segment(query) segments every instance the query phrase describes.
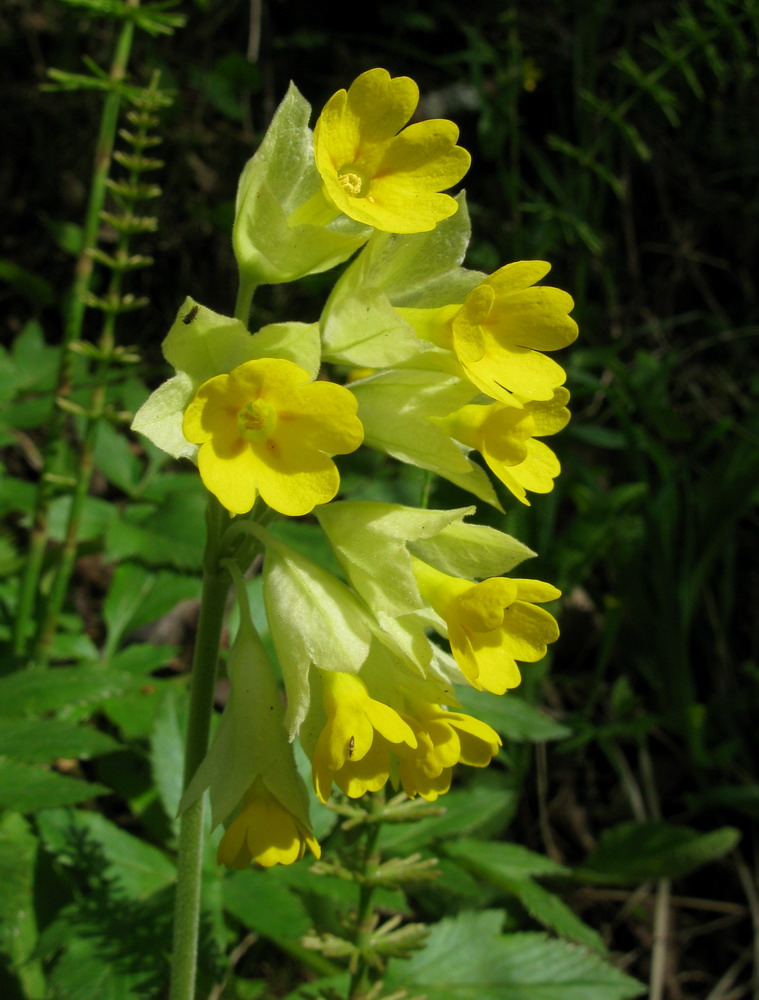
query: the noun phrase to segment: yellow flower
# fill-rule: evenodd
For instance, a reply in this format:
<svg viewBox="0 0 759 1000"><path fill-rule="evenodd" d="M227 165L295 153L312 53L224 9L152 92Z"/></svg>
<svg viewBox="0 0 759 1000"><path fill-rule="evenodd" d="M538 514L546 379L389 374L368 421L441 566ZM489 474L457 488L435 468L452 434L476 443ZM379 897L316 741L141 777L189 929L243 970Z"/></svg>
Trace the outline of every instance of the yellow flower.
<svg viewBox="0 0 759 1000"><path fill-rule="evenodd" d="M411 707L412 714L403 714L414 731L417 741L416 751L400 746L395 750L400 759L400 778L404 790L409 797L419 795L432 802L450 789L453 765L460 763L477 767L486 767L502 744L497 733L484 722L459 712L447 710L438 705L416 701Z"/></svg>
<svg viewBox="0 0 759 1000"><path fill-rule="evenodd" d="M328 719L318 738L312 756L312 769L314 789L321 800L326 801L329 796L333 779L349 797L359 797L367 791L377 791L385 785L390 773L390 745L403 743L412 748L416 747L416 738L410 726L395 710L369 696L365 683L355 675L334 671L319 671L323 689L323 705Z"/></svg>
<svg viewBox="0 0 759 1000"><path fill-rule="evenodd" d="M248 361L225 374L211 378L200 386L185 412L182 431L189 442L202 445L198 455L199 472L205 485L232 514L249 512L258 494L272 509L293 516L309 513L316 505L331 501L339 487L339 473L330 456L354 451L362 441L364 431L356 415L357 405L354 396L344 387L324 381L310 382L307 372L291 361L269 358Z"/></svg>
<svg viewBox="0 0 759 1000"><path fill-rule="evenodd" d="M354 220L386 232L403 234L429 231L458 210L453 198L440 192L457 183L467 171L471 158L466 150L456 145L459 133L457 126L448 120L431 120L404 127L418 104L418 89L414 81L406 77L391 78L387 70L376 68L361 74L347 90L339 90L325 105L314 131L315 163L324 183L324 193L339 210Z"/></svg>
<svg viewBox="0 0 759 1000"><path fill-rule="evenodd" d="M559 633L555 620L549 613L534 605L558 598L561 592L551 585L537 580L493 578L477 583L447 575L414 557L414 572L421 594L446 623L452 653L461 671L474 687L500 694L520 683L521 677L516 661L536 662L545 655L547 643L555 641Z"/></svg>
<svg viewBox="0 0 759 1000"><path fill-rule="evenodd" d="M550 271L550 264L540 261L521 261L504 266L471 291L452 323L452 345L470 380L483 392L495 399L510 403L512 393L529 400L550 400L556 388L565 382L565 372L557 363L540 352L559 349L571 343L577 336L577 324L568 314L574 304L569 294L557 288L533 285Z"/></svg>
<svg viewBox="0 0 759 1000"><path fill-rule="evenodd" d="M413 326L419 336L455 353L468 379L484 393L494 399L515 405L515 395L521 400L551 400L555 389L564 383L566 375L561 366L541 352L557 350L570 344L577 337L577 324L568 314L574 304L569 294L558 288L534 285L550 271L550 264L540 261L521 261L506 265L485 279L470 292L462 305L447 305L436 309L398 308L399 314Z"/></svg>
<svg viewBox="0 0 759 1000"><path fill-rule="evenodd" d="M263 779L259 775L244 796L242 809L229 826L223 836L217 851L217 861L229 868L244 869L254 862L265 867L281 864L287 865L302 859L308 846L315 858L320 858L320 846L311 832L265 785Z"/></svg>
<svg viewBox="0 0 759 1000"><path fill-rule="evenodd" d="M525 492L548 493L553 489L553 481L560 473L560 464L551 448L535 438L556 433L567 424L571 416L565 405L570 396L566 388L558 387L551 401L526 401L522 407L499 403L488 405L467 405L447 417L436 420L454 439L480 452L489 467L502 483L522 502L529 505Z"/></svg>

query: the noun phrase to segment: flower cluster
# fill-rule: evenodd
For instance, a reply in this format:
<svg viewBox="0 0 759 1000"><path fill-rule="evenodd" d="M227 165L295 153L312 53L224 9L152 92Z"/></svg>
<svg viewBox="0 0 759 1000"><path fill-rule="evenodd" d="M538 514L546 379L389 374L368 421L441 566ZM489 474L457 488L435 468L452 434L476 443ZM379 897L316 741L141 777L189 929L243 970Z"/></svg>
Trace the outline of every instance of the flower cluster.
<svg viewBox="0 0 759 1000"><path fill-rule="evenodd" d="M498 753L502 741L492 726L461 711L456 686L502 694L520 683L520 664L537 662L559 634L555 620L543 605L560 597L557 588L538 580L505 576L533 552L507 534L468 520L476 509L432 510L371 501L334 500L340 489L339 457L365 444L445 478L501 510L503 493L472 454L477 451L496 480L525 504L528 492L549 493L560 468L556 455L541 439L562 430L569 418L564 370L549 355L577 337L569 294L539 283L550 267L541 261L512 262L488 277L461 266L470 235L465 198L444 193L464 176L470 161L452 121L408 123L419 100L415 82L373 68L329 99L311 134L308 105L293 86L241 178L232 239L242 282L236 318L223 317L188 297L163 343L164 355L176 373L143 404L132 425L172 456L196 462L202 482L231 517L227 535L263 552L263 592L268 625L284 684L284 701L252 621L237 568L240 626L227 662L232 693L208 754L185 791L185 806L209 788L214 822L226 825L217 856L228 866L288 864L320 848L308 821L308 791L296 768L292 743L297 737L310 761L313 793L327 802L335 785L352 799L390 785L432 802L449 789L455 764L485 768ZM249 333L250 296L256 284L288 281L329 268L353 255L315 323L277 323ZM340 578L291 548L268 525L273 515L314 515L339 565ZM346 385L323 378L326 371L352 370Z"/></svg>

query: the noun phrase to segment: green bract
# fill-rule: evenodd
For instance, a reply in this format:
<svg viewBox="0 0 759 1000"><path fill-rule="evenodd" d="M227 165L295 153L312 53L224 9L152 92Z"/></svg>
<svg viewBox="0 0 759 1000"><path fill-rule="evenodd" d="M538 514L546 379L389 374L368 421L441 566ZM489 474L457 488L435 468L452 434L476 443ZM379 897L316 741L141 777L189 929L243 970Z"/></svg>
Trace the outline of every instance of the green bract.
<svg viewBox="0 0 759 1000"><path fill-rule="evenodd" d="M337 282L322 314L320 325L325 360L369 367L385 367L405 361L420 351L422 345L410 324L396 311L396 307L407 306L430 308L464 298L485 276L461 267L470 236L470 226L465 197L462 193L457 199L459 210L431 231L412 235L393 235L377 231Z"/></svg>
<svg viewBox="0 0 759 1000"><path fill-rule="evenodd" d="M233 246L241 275L254 284L282 283L329 269L347 258L366 241L370 232L366 227L343 217L326 226L309 224L291 226L288 217L321 188L321 179L315 167L311 131L308 126L311 108L292 83L286 96L280 105L258 150L245 166L239 182L233 231Z"/></svg>

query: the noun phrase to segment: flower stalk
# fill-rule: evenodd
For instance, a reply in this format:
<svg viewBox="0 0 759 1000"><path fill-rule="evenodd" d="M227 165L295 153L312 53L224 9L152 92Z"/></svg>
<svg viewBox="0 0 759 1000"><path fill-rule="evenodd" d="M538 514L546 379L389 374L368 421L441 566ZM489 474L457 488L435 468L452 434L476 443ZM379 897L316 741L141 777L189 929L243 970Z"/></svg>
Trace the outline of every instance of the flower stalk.
<svg viewBox="0 0 759 1000"><path fill-rule="evenodd" d="M185 748L184 783L186 787L206 753L208 746L218 654L229 587L229 575L220 565L220 544L225 514L214 497L209 495L207 514L207 537L204 561L203 586L193 660L189 716ZM205 797L201 796L183 812L180 822L178 849L178 863L169 1000L193 1000L195 992L205 814Z"/></svg>

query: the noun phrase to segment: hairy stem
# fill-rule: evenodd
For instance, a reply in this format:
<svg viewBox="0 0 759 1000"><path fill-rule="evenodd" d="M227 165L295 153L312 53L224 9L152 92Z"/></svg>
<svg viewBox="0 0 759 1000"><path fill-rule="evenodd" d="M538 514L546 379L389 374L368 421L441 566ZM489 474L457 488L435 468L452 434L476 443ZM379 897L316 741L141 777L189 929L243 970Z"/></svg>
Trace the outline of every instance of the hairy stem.
<svg viewBox="0 0 759 1000"><path fill-rule="evenodd" d="M361 1000L368 992L371 986L371 967L367 958L374 929L373 893L375 888L371 879L379 861L376 850L376 846L381 826L379 822L368 823L365 832L362 871L363 880L360 889L356 925L355 943L358 955L356 968L351 977L348 995L349 1000ZM371 802L372 812L376 812L384 803L384 799L373 796Z"/></svg>
<svg viewBox="0 0 759 1000"><path fill-rule="evenodd" d="M208 747L218 653L230 580L229 574L219 566L219 542L225 514L214 497L210 496L207 512L208 534L206 546L200 614L194 652L189 715L185 750L184 783L186 787L206 753ZM195 994L204 832L204 795L182 813L180 822L177 881L169 1000L193 1000Z"/></svg>

